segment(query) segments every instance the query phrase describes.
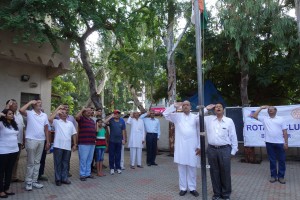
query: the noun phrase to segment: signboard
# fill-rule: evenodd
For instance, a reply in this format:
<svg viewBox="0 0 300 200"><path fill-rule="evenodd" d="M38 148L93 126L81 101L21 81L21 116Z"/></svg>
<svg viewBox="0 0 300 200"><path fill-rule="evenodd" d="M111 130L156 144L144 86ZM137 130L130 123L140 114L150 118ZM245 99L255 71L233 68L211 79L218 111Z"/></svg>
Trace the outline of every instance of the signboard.
<svg viewBox="0 0 300 200"><path fill-rule="evenodd" d="M260 107L244 107L243 110L244 128L243 126L244 142L244 146L257 147L265 147L265 136L263 124L259 121L251 117L252 113L253 113ZM287 106L276 106L277 110L277 115L283 117L285 121L288 135L289 147L300 147L300 105L291 105ZM263 109L258 115L264 116L268 116L267 109Z"/></svg>

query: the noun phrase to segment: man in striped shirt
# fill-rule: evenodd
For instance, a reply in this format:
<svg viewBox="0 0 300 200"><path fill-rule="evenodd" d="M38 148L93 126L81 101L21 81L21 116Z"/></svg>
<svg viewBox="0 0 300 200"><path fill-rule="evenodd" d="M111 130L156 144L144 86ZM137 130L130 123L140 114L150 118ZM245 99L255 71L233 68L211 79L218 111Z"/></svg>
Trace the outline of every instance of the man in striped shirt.
<svg viewBox="0 0 300 200"><path fill-rule="evenodd" d="M84 108L75 116L76 120L78 123L78 150L80 166L80 180L82 181L86 181L86 178L94 178L91 174L91 163L92 163L95 146L96 136L96 128L94 120L90 117L92 117L92 112L91 108Z"/></svg>

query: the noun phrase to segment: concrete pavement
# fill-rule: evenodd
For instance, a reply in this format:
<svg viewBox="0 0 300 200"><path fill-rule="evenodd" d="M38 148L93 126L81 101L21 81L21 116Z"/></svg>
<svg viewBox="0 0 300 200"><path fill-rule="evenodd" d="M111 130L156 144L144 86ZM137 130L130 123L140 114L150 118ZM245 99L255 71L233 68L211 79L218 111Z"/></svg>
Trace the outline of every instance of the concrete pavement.
<svg viewBox="0 0 300 200"><path fill-rule="evenodd" d="M53 158L53 154L47 154L45 174L49 179L48 181L42 181L44 188L40 189L34 189L28 192L24 188L24 183L11 183L11 190L17 194L6 198L9 200L16 199L14 200L24 199L28 200L55 199L63 199L67 200L82 199L89 200L102 199L117 200L121 199L128 200L177 200L202 199L201 176L201 170L198 168L197 190L201 195L197 198L188 193L182 197L179 196L177 165L173 163L173 158L168 156L168 152L158 156L156 161L160 165L148 167L145 163L146 153L143 151L143 158L144 168L129 169L129 151L125 151L125 165L126 169L120 174L110 175L108 169L105 169L106 176L88 180L83 182L79 180L78 152L73 152L71 160L71 172L73 176L70 177L71 185L56 186L54 181ZM296 161L287 161L286 179L287 183L284 185L278 182L274 183L269 183L269 164L266 157L261 164L249 164L240 162L241 157L236 157L232 159L232 187L233 191L231 197L232 200L300 200L300 162ZM26 151L23 150L20 158L19 171L20 178L24 179L26 163ZM209 174L209 170L207 170L208 199L210 200L212 196L212 188ZM104 164L108 167L108 154L105 154L105 159Z"/></svg>

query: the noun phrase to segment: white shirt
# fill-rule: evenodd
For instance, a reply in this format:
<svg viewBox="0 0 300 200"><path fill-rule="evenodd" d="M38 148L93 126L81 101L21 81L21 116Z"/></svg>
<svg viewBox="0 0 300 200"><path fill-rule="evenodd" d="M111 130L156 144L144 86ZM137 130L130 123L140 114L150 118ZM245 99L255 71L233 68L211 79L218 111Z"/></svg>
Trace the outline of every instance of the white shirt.
<svg viewBox="0 0 300 200"><path fill-rule="evenodd" d="M8 128L4 126L2 120L0 123L0 154L6 154L18 152L19 150L17 137L18 133L18 131L14 130L13 127L9 128Z"/></svg>
<svg viewBox="0 0 300 200"><path fill-rule="evenodd" d="M166 120L173 122L175 125L175 137L174 158L174 162L179 164L186 165L194 167L198 167L200 165L199 160L200 162L200 157L196 155L196 149L200 147L200 141L199 120L199 116L191 113L187 115L183 113L173 113L177 109L172 105L164 111L163 114Z"/></svg>
<svg viewBox="0 0 300 200"><path fill-rule="evenodd" d="M21 112L16 111L15 115L14 113L14 118L18 126L19 133L18 134L18 142L19 144L23 144L23 130L25 126L24 122L23 117L20 113Z"/></svg>
<svg viewBox="0 0 300 200"><path fill-rule="evenodd" d="M139 118L138 120L134 118L129 117L127 121L127 124L130 124L131 126L130 136L128 144L128 147L143 148L143 143L141 142L145 141L145 131L144 124L143 120Z"/></svg>
<svg viewBox="0 0 300 200"><path fill-rule="evenodd" d="M61 119L54 119L53 121L53 125L55 129L55 134L53 147L67 150L71 150L71 144L72 136L77 133L76 130L76 129L73 123L69 121L68 120L64 121Z"/></svg>
<svg viewBox="0 0 300 200"><path fill-rule="evenodd" d="M28 111L27 109L27 123L26 134L26 138L30 139L39 140L45 140L45 133L44 129L47 124L47 126L49 125L48 118L46 114L42 112L39 114L37 114L34 110Z"/></svg>
<svg viewBox="0 0 300 200"><path fill-rule="evenodd" d="M259 115L258 120L263 123L264 127L265 137L265 142L274 143L284 143L283 130L287 129L287 127L285 123L284 122L283 118L279 116L274 116L276 117L272 118L268 116L260 116Z"/></svg>
<svg viewBox="0 0 300 200"><path fill-rule="evenodd" d="M235 126L233 120L230 118L223 116L221 120L219 121L216 115L212 115L210 116L205 116L204 121L205 119L205 124L208 142L208 144L218 146L227 145L231 145L232 149L230 154L235 155L238 150L238 144Z"/></svg>

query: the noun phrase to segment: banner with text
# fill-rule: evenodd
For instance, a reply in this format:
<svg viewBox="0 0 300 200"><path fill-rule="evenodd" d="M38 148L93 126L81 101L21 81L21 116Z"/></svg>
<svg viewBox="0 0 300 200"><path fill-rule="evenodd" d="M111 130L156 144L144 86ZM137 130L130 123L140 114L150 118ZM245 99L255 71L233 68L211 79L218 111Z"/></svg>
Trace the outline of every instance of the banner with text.
<svg viewBox="0 0 300 200"><path fill-rule="evenodd" d="M257 147L261 147L265 146L265 137L264 128L261 122L251 117L251 115L260 107L244 107L243 109L244 129L243 127L244 142L244 146ZM287 106L276 106L277 110L277 115L283 117L287 126L288 139L289 147L300 147L300 105L291 105ZM267 109L264 109L258 114L264 116L268 116Z"/></svg>

